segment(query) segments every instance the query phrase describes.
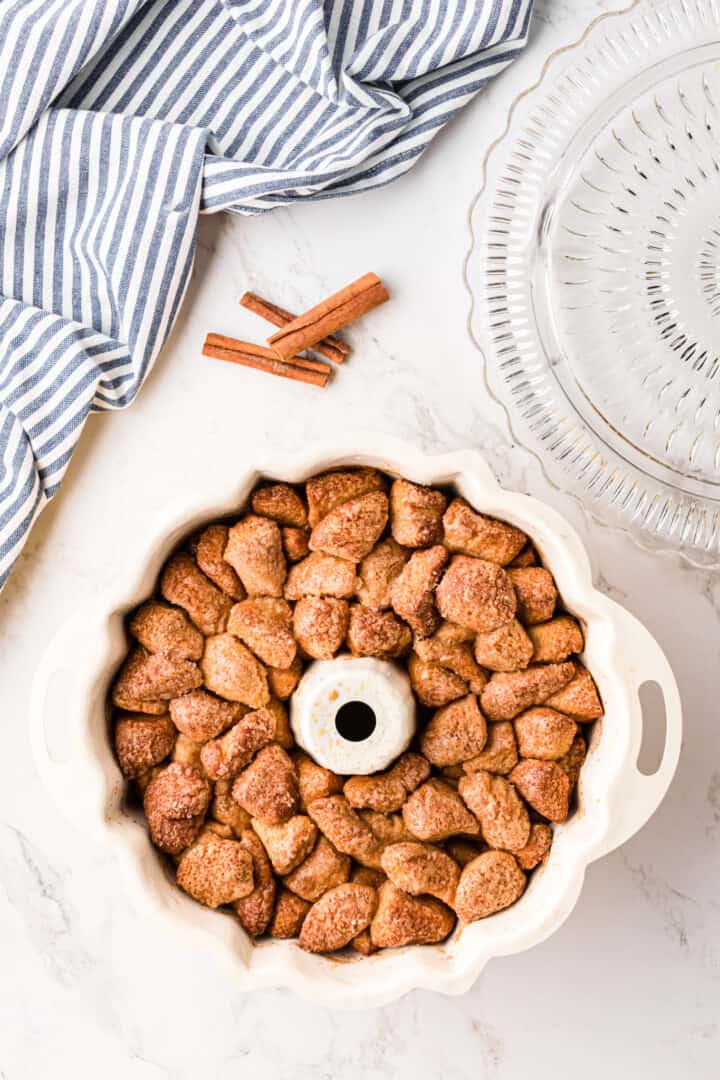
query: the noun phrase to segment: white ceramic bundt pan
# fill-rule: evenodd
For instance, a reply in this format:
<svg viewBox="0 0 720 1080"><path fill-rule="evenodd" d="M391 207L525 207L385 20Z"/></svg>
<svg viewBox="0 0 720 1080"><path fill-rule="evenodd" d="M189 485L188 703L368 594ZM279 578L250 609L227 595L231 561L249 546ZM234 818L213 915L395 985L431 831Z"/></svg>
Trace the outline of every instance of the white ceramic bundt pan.
<svg viewBox="0 0 720 1080"><path fill-rule="evenodd" d="M232 965L239 989L287 987L322 1005L346 1008L380 1006L418 987L456 995L469 989L490 958L520 952L545 939L565 921L578 899L587 865L622 844L646 822L662 800L675 771L681 744L681 702L672 672L657 642L633 616L593 587L588 559L577 535L559 514L531 497L502 490L481 457L469 450L430 457L409 445L383 436L369 435L329 448L322 445L247 469L234 486L202 491L181 505L171 505L145 533L141 545L104 596L59 631L39 665L31 696L31 735L39 771L60 809L81 829L115 852L134 905L144 916L156 918L159 932L176 935L179 946L211 949ZM580 780L580 810L557 829L548 865L534 875L523 898L509 909L463 929L442 945L403 948L345 962L303 952L294 942L269 940L253 945L233 916L205 909L178 890L150 842L141 815L124 807L124 784L109 741L106 699L109 683L127 648L123 621L125 614L152 593L161 565L183 537L201 523L238 512L255 483L263 476L297 483L322 470L341 465L371 465L420 483L452 484L477 510L508 520L529 533L555 577L566 606L585 622L587 641L584 657L598 684L605 708ZM646 681L659 684L666 708L666 742L659 770L650 777L636 768L643 727L638 691ZM47 745L64 708L63 761L53 760ZM50 685L60 673L69 688L60 705Z"/></svg>

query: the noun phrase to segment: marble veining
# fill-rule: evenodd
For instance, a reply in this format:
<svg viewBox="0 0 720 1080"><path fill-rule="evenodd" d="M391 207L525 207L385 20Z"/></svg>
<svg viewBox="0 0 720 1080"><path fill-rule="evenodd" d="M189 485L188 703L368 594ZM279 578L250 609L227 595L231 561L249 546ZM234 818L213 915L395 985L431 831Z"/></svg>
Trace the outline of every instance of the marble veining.
<svg viewBox="0 0 720 1080"><path fill-rule="evenodd" d="M720 586L718 576L691 568L673 556L649 557L622 535L600 525L577 502L550 486L536 460L510 440L503 412L486 396L480 359L467 333L468 302L461 269L469 242L466 212L479 186L485 147L504 130L507 108L519 91L535 82L550 51L577 38L590 19L627 5L616 0L539 0L528 52L442 134L413 171L393 187L347 200L301 205L253 218L203 218L193 279L177 327L133 408L122 414L92 418L59 496L36 527L0 603L0 713L4 726L0 765L0 1080L28 1080L47 1075L114 1080L196 1079L353 1080L371 1076L384 1080L549 1080L574 1074L592 1080L641 1074L657 1080L715 1080L720 1059L720 901L720 784L716 678L720 656ZM226 968L205 955L180 954L139 919L125 897L111 851L98 848L62 819L36 777L27 734L28 689L38 657L58 625L106 581L159 500L174 499L204 483L218 457L250 461L266 447L293 448L322 433L324 440L355 427L393 433L434 451L473 445L483 452L503 484L543 497L568 517L589 548L596 584L644 620L666 650L679 680L687 720L684 750L676 779L655 818L623 848L590 867L579 904L559 933L529 952L493 962L470 993L454 999L419 991L384 1009L333 1014L276 991L245 996ZM204 359L199 350L207 330L260 338L263 326L236 302L248 287L296 309L371 268L388 281L394 299L350 331L356 354L324 393Z"/></svg>

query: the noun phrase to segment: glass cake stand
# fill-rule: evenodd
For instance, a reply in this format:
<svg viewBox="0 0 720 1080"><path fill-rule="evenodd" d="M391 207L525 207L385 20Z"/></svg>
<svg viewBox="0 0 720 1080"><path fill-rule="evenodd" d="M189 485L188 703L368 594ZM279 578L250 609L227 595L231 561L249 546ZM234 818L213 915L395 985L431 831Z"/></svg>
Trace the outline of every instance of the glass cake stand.
<svg viewBox="0 0 720 1080"><path fill-rule="evenodd" d="M623 527L648 547L677 550L699 566L720 566L720 0L642 0L630 10L598 19L579 44L554 56L539 84L516 100L504 135L487 156L484 187L471 210L473 241L466 265L466 281L472 297L471 333L484 354L490 391L506 406L515 437L538 453L552 482L575 493L598 518Z"/></svg>

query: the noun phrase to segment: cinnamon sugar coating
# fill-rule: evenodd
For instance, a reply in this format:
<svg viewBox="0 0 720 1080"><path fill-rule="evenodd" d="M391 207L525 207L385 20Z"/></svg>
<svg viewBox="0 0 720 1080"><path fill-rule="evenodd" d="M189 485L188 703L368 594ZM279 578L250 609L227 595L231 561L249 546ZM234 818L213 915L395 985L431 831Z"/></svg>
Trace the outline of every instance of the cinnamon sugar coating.
<svg viewBox="0 0 720 1080"><path fill-rule="evenodd" d="M581 653L584 647L584 639L582 631L577 621L568 615L560 615L546 622L529 626L527 632L531 640L534 651L533 658L536 663L543 662L559 662L565 660L574 653Z"/></svg>
<svg viewBox="0 0 720 1080"><path fill-rule="evenodd" d="M178 763L172 763L155 775L145 790L143 804L153 843L168 854L179 854L195 840L201 829L210 798L210 785L194 767Z"/></svg>
<svg viewBox="0 0 720 1080"><path fill-rule="evenodd" d="M476 756L483 750L487 737L487 726L474 694L470 694L437 710L425 726L420 736L420 747L424 755L434 766L441 767L459 764Z"/></svg>
<svg viewBox="0 0 720 1080"><path fill-rule="evenodd" d="M452 501L443 518L444 532L444 541L449 550L489 561L503 566L512 561L524 547L527 538L522 531L506 523L473 511L466 501L457 497Z"/></svg>
<svg viewBox="0 0 720 1080"><path fill-rule="evenodd" d="M442 516L446 506L446 499L442 492L436 489L415 484L403 479L396 479L391 486L390 500L392 536L397 543L410 548L426 547L441 542L443 534Z"/></svg>
<svg viewBox="0 0 720 1080"><path fill-rule="evenodd" d="M513 619L497 629L486 633L480 633L476 635L474 654L477 662L492 671L509 672L526 668L533 658L534 652L534 645L528 633L517 619Z"/></svg>
<svg viewBox="0 0 720 1080"><path fill-rule="evenodd" d="M577 726L574 720L564 714L546 706L537 706L526 711L516 718L514 723L520 755L526 758L537 758L547 760L559 759L569 751L577 731Z"/></svg>
<svg viewBox="0 0 720 1080"><path fill-rule="evenodd" d="M232 797L254 817L268 824L279 824L288 820L297 811L299 795L297 781L291 759L279 745L273 743L260 750L250 765L245 768L235 780L232 789Z"/></svg>
<svg viewBox="0 0 720 1080"><path fill-rule="evenodd" d="M223 698L255 708L259 708L267 704L270 698L266 671L250 650L232 634L224 633L207 638L201 667L206 688Z"/></svg>
<svg viewBox="0 0 720 1080"><path fill-rule="evenodd" d="M268 930L271 937L281 939L295 938L299 936L305 918L311 907L309 903L286 888L282 887L278 889L275 909Z"/></svg>
<svg viewBox="0 0 720 1080"><path fill-rule="evenodd" d="M276 699L284 701L291 697L299 682L302 672L302 664L300 659L297 655L288 668L284 669L269 667L266 673L270 691Z"/></svg>
<svg viewBox="0 0 720 1080"><path fill-rule="evenodd" d="M312 528L316 525L334 509L344 503L368 493L385 490L385 480L378 470L370 468L358 468L351 470L340 470L328 472L312 478L306 482L306 493L309 511L309 523Z"/></svg>
<svg viewBox="0 0 720 1080"><path fill-rule="evenodd" d="M334 508L313 527L309 543L310 551L321 551L356 563L368 555L385 528L388 518L388 500L384 492L376 491L359 496Z"/></svg>
<svg viewBox="0 0 720 1080"><path fill-rule="evenodd" d="M274 736L275 726L275 718L268 708L264 708L246 713L221 737L206 742L201 751L201 760L206 773L212 780L228 780L234 778L250 761L257 752L270 743Z"/></svg>
<svg viewBox="0 0 720 1080"><path fill-rule="evenodd" d="M403 569L412 552L403 547L391 537L379 542L359 565L358 572L360 583L357 590L358 597L362 604L375 609L383 609L391 606L391 591L393 583Z"/></svg>
<svg viewBox="0 0 720 1080"><path fill-rule="evenodd" d="M283 550L288 562L295 563L306 557L309 553L309 546L310 530L307 528L281 527L281 534Z"/></svg>
<svg viewBox="0 0 720 1080"><path fill-rule="evenodd" d="M285 597L290 600L297 600L304 596L325 596L346 599L354 595L357 584L355 563L316 550L290 569L285 586Z"/></svg>
<svg viewBox="0 0 720 1080"><path fill-rule="evenodd" d="M300 528L307 524L307 509L304 502L296 491L289 485L280 483L260 487L255 490L251 499L251 506L254 514L274 519L281 525Z"/></svg>
<svg viewBox="0 0 720 1080"><path fill-rule="evenodd" d="M369 826L377 840L384 846L402 841L414 839L413 835L408 829L400 813L389 813L372 810L361 810L360 815L361 819Z"/></svg>
<svg viewBox="0 0 720 1080"><path fill-rule="evenodd" d="M466 865L462 872L455 899L455 910L459 918L466 924L488 916L509 906L518 900L524 891L526 883L525 876L512 855L504 851L489 851L483 853Z"/></svg>
<svg viewBox="0 0 720 1080"><path fill-rule="evenodd" d="M497 673L492 676L481 696L481 705L487 717L494 720L505 720L512 719L527 708L544 703L557 691L568 684L575 674L573 663L565 662L558 664L531 666L524 670L507 673Z"/></svg>
<svg viewBox="0 0 720 1080"><path fill-rule="evenodd" d="M252 827L259 837L270 859L274 872L279 875L287 875L306 859L314 847L318 832L314 823L306 815L295 815L281 824L270 824L254 817Z"/></svg>
<svg viewBox="0 0 720 1080"><path fill-rule="evenodd" d="M219 780L214 782L214 794L210 809L210 815L212 819L231 828L235 836L240 839L245 832L251 828L251 817L231 796L232 780Z"/></svg>
<svg viewBox="0 0 720 1080"><path fill-rule="evenodd" d="M422 704L433 708L437 708L447 704L465 695L468 690L468 685L460 676L442 665L423 661L413 652L408 661L408 672L413 690L419 700Z"/></svg>
<svg viewBox="0 0 720 1080"><path fill-rule="evenodd" d="M296 656L297 646L291 630L292 610L285 600L269 597L252 597L234 605L230 613L227 626L229 632L238 638L264 663L275 668L286 669L290 667Z"/></svg>
<svg viewBox="0 0 720 1080"><path fill-rule="evenodd" d="M228 539L228 527L221 524L215 524L207 527L198 537L194 545L194 553L197 564L200 569L212 583L234 600L238 601L245 598L246 592L237 574L224 557Z"/></svg>
<svg viewBox="0 0 720 1080"><path fill-rule="evenodd" d="M171 700L169 704L170 715L176 728L191 739L202 742L216 737L226 730L241 717L246 710L245 706L235 702L228 702L202 689L198 689Z"/></svg>
<svg viewBox="0 0 720 1080"><path fill-rule="evenodd" d="M349 882L332 888L312 906L303 923L299 939L300 947L311 952L329 952L341 949L369 925L377 905L377 896L375 890L367 886Z"/></svg>
<svg viewBox="0 0 720 1080"><path fill-rule="evenodd" d="M514 852L524 848L530 837L530 820L526 807L511 783L501 776L482 771L464 776L459 783L459 793L479 822L483 839L492 848L498 848Z"/></svg>
<svg viewBox="0 0 720 1080"><path fill-rule="evenodd" d="M160 579L160 592L167 601L184 609L194 624L205 634L216 633L224 630L232 601L202 573L191 556L185 552L178 552L167 562Z"/></svg>
<svg viewBox="0 0 720 1080"><path fill-rule="evenodd" d="M243 928L253 937L261 936L267 929L273 912L276 890L276 883L270 862L261 841L252 829L248 828L239 833L239 842L251 856L253 872L253 891L233 904L234 911Z"/></svg>
<svg viewBox="0 0 720 1080"><path fill-rule="evenodd" d="M116 755L123 774L128 778L134 778L153 766L159 764L172 752L177 733L169 717L163 716L155 718L136 713L120 712L117 716L114 729L114 743Z"/></svg>
<svg viewBox="0 0 720 1080"><path fill-rule="evenodd" d="M260 596L281 597L286 575L286 564L279 527L274 521L264 517L249 515L239 521L229 529L224 559L234 568L249 596Z"/></svg>
<svg viewBox="0 0 720 1080"><path fill-rule="evenodd" d="M339 852L350 856L362 865L379 868L382 846L369 826L340 794L314 800L308 805L307 812L323 834Z"/></svg>
<svg viewBox="0 0 720 1080"><path fill-rule="evenodd" d="M477 821L458 794L446 781L433 778L421 785L409 798L402 809L403 820L413 836L420 840L436 842L458 834L477 835L480 831Z"/></svg>
<svg viewBox="0 0 720 1080"><path fill-rule="evenodd" d="M442 849L429 844L414 841L394 844L385 848L382 857L382 868L394 885L412 895L429 894L452 906L460 875L460 869L457 863Z"/></svg>
<svg viewBox="0 0 720 1080"><path fill-rule="evenodd" d="M368 656L382 658L402 657L409 649L412 641L412 635L409 627L390 611L380 611L354 603L350 608L349 626L347 640L351 653L356 656Z"/></svg>
<svg viewBox="0 0 720 1080"><path fill-rule="evenodd" d="M430 766L423 756L415 753L404 753L390 769L385 772L367 776L361 775L352 777L344 784L343 793L349 804L355 808L372 810L385 813L399 810L412 792L429 776Z"/></svg>
<svg viewBox="0 0 720 1080"><path fill-rule="evenodd" d="M552 575L544 567L509 568L508 574L517 597L518 616L524 624L542 623L552 618L558 599L558 595Z"/></svg>
<svg viewBox="0 0 720 1080"><path fill-rule="evenodd" d="M201 751L204 743L192 739L182 733L179 733L174 744L171 756L171 761L183 764L191 765L195 768L204 776L206 775L201 759Z"/></svg>
<svg viewBox="0 0 720 1080"><path fill-rule="evenodd" d="M301 808L306 809L309 804L317 799L325 798L331 795L342 793L343 778L315 762L304 752L300 751L295 754L293 759L298 783Z"/></svg>
<svg viewBox="0 0 720 1080"><path fill-rule="evenodd" d="M308 597L296 601L293 617L293 631L298 644L307 656L314 659L331 659L340 648L345 638L349 622L349 607L346 601L333 598Z"/></svg>
<svg viewBox="0 0 720 1080"><path fill-rule="evenodd" d="M543 817L555 823L561 823L567 818L569 806L569 778L556 762L531 759L524 759L519 762L509 775L509 779L515 786L528 804Z"/></svg>
<svg viewBox="0 0 720 1080"><path fill-rule="evenodd" d="M454 555L437 589L437 606L443 618L479 632L492 631L512 620L516 609L515 593L507 573L502 568L491 562L463 555Z"/></svg>
<svg viewBox="0 0 720 1080"><path fill-rule="evenodd" d="M569 796L571 797L577 784L580 775L581 769L586 757L587 750L586 741L579 733L575 738L568 752L562 757L557 760L557 765L565 772L568 777L569 785Z"/></svg>
<svg viewBox="0 0 720 1080"><path fill-rule="evenodd" d="M508 774L518 760L517 741L512 723L504 721L487 724L488 736L484 749L479 755L463 763L463 770L467 773L483 770L499 774Z"/></svg>
<svg viewBox="0 0 720 1080"><path fill-rule="evenodd" d="M123 701L128 700L143 702L167 701L201 685L202 676L197 665L193 662L176 658L165 653L150 653L141 646L135 646L130 652L116 678L113 691L113 701L119 707L124 708ZM127 711L145 711L128 709Z"/></svg>
<svg viewBox="0 0 720 1080"><path fill-rule="evenodd" d="M156 601L148 601L137 609L130 620L128 628L132 636L151 653L161 652L180 660L197 660L201 657L203 649L203 636L190 621L184 611Z"/></svg>
<svg viewBox="0 0 720 1080"><path fill-rule="evenodd" d="M349 857L338 852L326 838L321 835L311 853L284 880L285 886L308 902L314 903L329 890L348 881L350 876L351 862Z"/></svg>
<svg viewBox="0 0 720 1080"><path fill-rule="evenodd" d="M399 617L409 624L415 633L423 637L430 636L436 628L440 620L435 604L435 591L448 558L448 553L443 546L437 545L428 549L415 552L392 583L390 594L392 608Z"/></svg>
<svg viewBox="0 0 720 1080"><path fill-rule="evenodd" d="M520 867L525 871L529 871L547 860L551 847L553 835L551 827L543 823L532 823L530 831L530 835L527 844L520 850L513 853Z"/></svg>
<svg viewBox="0 0 720 1080"><path fill-rule="evenodd" d="M452 622L442 621L434 634L434 640L444 642L448 644L469 644L475 642L476 634L473 630Z"/></svg>
<svg viewBox="0 0 720 1080"><path fill-rule="evenodd" d="M432 638L416 638L414 647L416 655L423 661L437 663L455 673L466 682L469 690L476 694L480 693L488 681L488 677L485 671L476 663L470 644L463 642L450 642L434 637Z"/></svg>
<svg viewBox="0 0 720 1080"><path fill-rule="evenodd" d="M547 704L553 708L570 715L580 722L589 722L603 716L603 709L597 689L591 674L583 665L576 661L572 679L547 699Z"/></svg>
<svg viewBox="0 0 720 1080"><path fill-rule="evenodd" d="M245 847L237 841L224 839L208 833L184 853L178 865L176 876L177 884L194 898L206 906L213 908L236 901L252 893L254 881L252 857Z"/></svg>
<svg viewBox="0 0 720 1080"><path fill-rule="evenodd" d="M431 897L413 897L387 880L379 889L377 910L370 926L371 942L377 948L393 948L408 945L431 944L444 940L454 929L455 917L452 911L440 901Z"/></svg>

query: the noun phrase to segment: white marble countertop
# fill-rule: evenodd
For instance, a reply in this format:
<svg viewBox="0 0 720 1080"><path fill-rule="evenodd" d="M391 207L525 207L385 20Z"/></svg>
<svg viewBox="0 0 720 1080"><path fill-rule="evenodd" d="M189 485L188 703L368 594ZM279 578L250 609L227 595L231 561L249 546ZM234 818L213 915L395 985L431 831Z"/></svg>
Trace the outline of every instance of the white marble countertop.
<svg viewBox="0 0 720 1080"><path fill-rule="evenodd" d="M549 487L533 458L510 442L504 418L485 393L479 358L466 332L468 301L460 273L468 242L467 209L479 185L484 149L503 129L507 107L518 91L534 81L551 50L576 38L592 17L625 5L606 0L538 0L531 45L526 54L442 135L414 171L391 188L347 200L300 206L249 220L225 216L203 219L194 277L178 324L136 404L125 413L91 418L61 494L38 524L0 603L0 693L3 733L0 791L0 1078L15 1080L51 1075L152 1080L156 1077L303 1080L310 1077L485 1078L651 1076L656 1080L717 1077L719 1063L720 931L720 764L715 674L720 660L720 579L668 557L648 558L626 538L587 520L577 502ZM569 517L589 547L597 583L644 620L669 654L680 684L686 715L685 747L677 776L658 814L630 843L590 868L579 904L560 932L530 952L492 963L471 992L454 1000L422 991L378 1011L333 1014L276 991L248 996L209 958L178 954L142 923L126 902L111 852L91 846L58 815L35 774L27 733L28 689L39 654L58 625L110 577L127 544L159 502L201 485L216 461L252 461L262 446L291 447L353 427L396 433L428 449L480 447L504 484L544 497ZM370 268L387 280L394 299L351 332L356 355L331 388L323 393L201 358L199 349L207 329L241 336L258 332L254 317L236 305L246 287L297 309Z"/></svg>

